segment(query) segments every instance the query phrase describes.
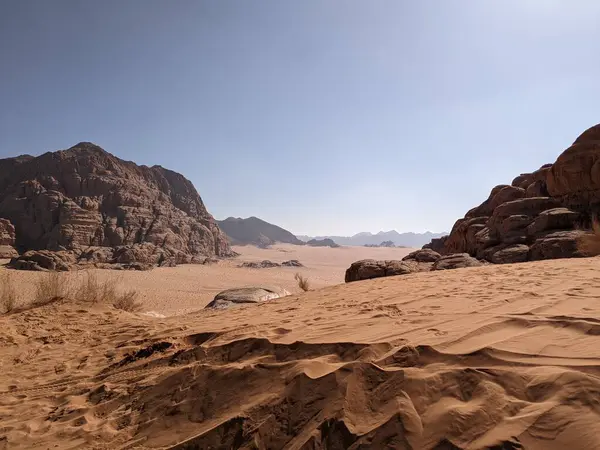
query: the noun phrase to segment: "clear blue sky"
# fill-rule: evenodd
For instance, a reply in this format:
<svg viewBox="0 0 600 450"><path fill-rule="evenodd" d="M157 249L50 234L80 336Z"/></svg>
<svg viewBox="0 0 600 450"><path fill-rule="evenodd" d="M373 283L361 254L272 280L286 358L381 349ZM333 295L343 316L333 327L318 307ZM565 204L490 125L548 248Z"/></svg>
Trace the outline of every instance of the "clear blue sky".
<svg viewBox="0 0 600 450"><path fill-rule="evenodd" d="M394 228L400 231L448 231L456 219L485 199L493 185L510 182L514 176L552 161L586 128L600 121L600 0L408 0L273 0L269 1L189 0L1 0L0 5L0 157L68 148L80 141L91 141L120 157L148 165L159 164L182 173L192 180L215 218L258 216L300 234L348 234Z"/></svg>

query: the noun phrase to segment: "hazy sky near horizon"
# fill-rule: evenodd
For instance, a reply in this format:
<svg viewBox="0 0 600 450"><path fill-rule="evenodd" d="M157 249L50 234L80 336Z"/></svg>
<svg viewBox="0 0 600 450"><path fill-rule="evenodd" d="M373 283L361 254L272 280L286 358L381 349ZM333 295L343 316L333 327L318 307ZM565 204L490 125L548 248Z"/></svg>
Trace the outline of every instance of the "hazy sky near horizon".
<svg viewBox="0 0 600 450"><path fill-rule="evenodd" d="M65 149L81 141L92 141L119 157L148 165L158 164L177 171L191 179L215 218L256 216L300 234L352 234L362 231L448 231L456 219L486 198L494 185L508 183L517 175L553 161L583 131L600 120L600 3L596 0L424 0L301 0L239 1L164 0L3 0L0 4L0 157Z"/></svg>

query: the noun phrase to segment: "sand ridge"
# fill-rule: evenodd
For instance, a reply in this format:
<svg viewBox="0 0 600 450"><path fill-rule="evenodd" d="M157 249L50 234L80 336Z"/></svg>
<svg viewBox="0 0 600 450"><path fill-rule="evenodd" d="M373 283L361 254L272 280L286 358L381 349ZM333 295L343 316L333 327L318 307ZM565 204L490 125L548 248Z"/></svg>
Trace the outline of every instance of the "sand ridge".
<svg viewBox="0 0 600 450"><path fill-rule="evenodd" d="M6 448L172 448L181 449L204 448L315 449L354 448L447 449L466 448L588 449L600 447L600 280L595 259L549 261L414 274L337 286L225 311L204 310L177 317L153 318L67 301L0 318L1 369L0 411Z"/></svg>

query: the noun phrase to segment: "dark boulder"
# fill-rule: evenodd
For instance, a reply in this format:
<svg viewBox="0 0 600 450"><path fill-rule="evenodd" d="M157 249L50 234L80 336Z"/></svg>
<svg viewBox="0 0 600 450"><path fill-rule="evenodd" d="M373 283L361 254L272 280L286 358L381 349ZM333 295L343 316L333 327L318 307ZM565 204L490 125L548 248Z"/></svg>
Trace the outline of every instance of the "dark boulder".
<svg viewBox="0 0 600 450"><path fill-rule="evenodd" d="M408 274L412 272L412 271L409 265L403 262L394 260L378 261L370 259L353 262L346 272L345 277L345 283L368 279L391 276Z"/></svg>
<svg viewBox="0 0 600 450"><path fill-rule="evenodd" d="M443 270L452 269L481 266L482 264L480 261L472 257L466 253L457 254L444 255L433 264L432 270Z"/></svg>
<svg viewBox="0 0 600 450"><path fill-rule="evenodd" d="M413 260L417 262L434 262L438 260L441 256L440 254L430 249L420 249L422 250L417 250L410 253L402 259L402 261Z"/></svg>

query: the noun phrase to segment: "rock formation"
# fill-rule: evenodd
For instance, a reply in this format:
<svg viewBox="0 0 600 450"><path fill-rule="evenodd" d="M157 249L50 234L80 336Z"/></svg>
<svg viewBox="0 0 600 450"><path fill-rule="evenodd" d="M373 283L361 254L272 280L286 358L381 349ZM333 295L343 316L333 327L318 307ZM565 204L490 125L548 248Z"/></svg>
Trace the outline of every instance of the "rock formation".
<svg viewBox="0 0 600 450"><path fill-rule="evenodd" d="M468 267L475 267L483 265L480 261L472 257L465 253L447 255L443 256L430 249L422 249L412 252L401 260L403 261L391 260L379 261L370 259L357 261L353 263L346 271L345 276L345 283L350 282L382 277L401 275L406 275L412 273L436 270L454 269Z"/></svg>
<svg viewBox="0 0 600 450"><path fill-rule="evenodd" d="M582 224L589 223L590 219L600 211L600 125L595 125L577 138L573 145L563 152L553 164L545 164L536 171L519 175L508 185L500 185L493 188L488 198L480 205L467 212L464 218L458 220L447 237L435 240L423 247L445 254L466 253L473 257L496 263L511 263L546 259L585 256L578 249L577 242L585 232L579 229Z"/></svg>
<svg viewBox="0 0 600 450"><path fill-rule="evenodd" d="M287 267L305 267L297 260L290 260L279 263L273 262L269 260L265 260L261 261L244 262L237 267L243 268L247 268L260 269L264 268Z"/></svg>
<svg viewBox="0 0 600 450"><path fill-rule="evenodd" d="M393 241L387 240L388 241L384 241L379 244L365 244L364 247L368 247L375 248L382 247L391 248L396 247L396 246Z"/></svg>
<svg viewBox="0 0 600 450"><path fill-rule="evenodd" d="M245 245L252 244L263 248L278 242L299 245L305 244L290 232L278 226L269 223L255 217L243 219L230 217L222 221L217 222L220 228L227 236L233 245Z"/></svg>
<svg viewBox="0 0 600 450"><path fill-rule="evenodd" d="M12 258L19 255L14 248L16 238L15 229L11 222L5 219L0 219L0 259Z"/></svg>
<svg viewBox="0 0 600 450"><path fill-rule="evenodd" d="M445 255L438 259L433 265L432 270L444 270L461 268L470 267L477 267L482 265L482 263L476 259L465 253L457 254Z"/></svg>
<svg viewBox="0 0 600 450"><path fill-rule="evenodd" d="M306 241L306 245L316 247L327 247L336 248L341 247L331 239L327 238L323 239L312 239L307 242Z"/></svg>
<svg viewBox="0 0 600 450"><path fill-rule="evenodd" d="M362 260L352 263L345 273L345 283L356 281L375 278L391 276L408 274L412 272L411 268L406 264L400 261L391 260L387 261L380 261L370 259Z"/></svg>
<svg viewBox="0 0 600 450"><path fill-rule="evenodd" d="M147 167L119 159L94 144L83 142L67 150L46 153L38 157L24 156L0 160L0 217L11 222L15 230L15 246L21 252L32 250L65 251L71 254L76 262L113 263L175 264L203 261L205 257L229 256L231 252L226 238L208 212L191 182L181 175L159 166Z"/></svg>
<svg viewBox="0 0 600 450"><path fill-rule="evenodd" d="M438 253L430 249L420 249L422 250L417 250L410 253L402 259L404 261L413 260L417 262L435 262L440 259L441 255Z"/></svg>

